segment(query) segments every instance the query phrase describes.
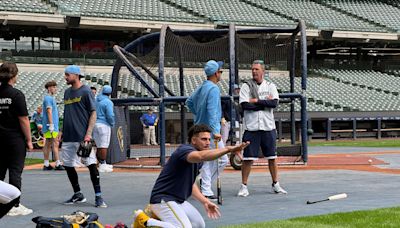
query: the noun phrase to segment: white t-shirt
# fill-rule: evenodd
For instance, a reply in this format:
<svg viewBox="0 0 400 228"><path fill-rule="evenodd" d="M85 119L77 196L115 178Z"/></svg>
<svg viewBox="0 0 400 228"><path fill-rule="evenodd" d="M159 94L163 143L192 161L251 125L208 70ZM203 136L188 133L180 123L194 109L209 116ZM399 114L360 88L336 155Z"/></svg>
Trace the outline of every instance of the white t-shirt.
<svg viewBox="0 0 400 228"><path fill-rule="evenodd" d="M264 107L264 110L256 111L244 110L244 115L243 122L245 130L252 131L262 130L266 131L270 131L276 129L274 117L273 112L273 108ZM268 100L268 96L272 96L272 99L279 99L279 95L276 86L271 82L267 82L265 79L261 84L257 86L258 88L258 95L260 100ZM240 90L239 103L245 102L249 102L251 98L250 89L247 83L244 83Z"/></svg>

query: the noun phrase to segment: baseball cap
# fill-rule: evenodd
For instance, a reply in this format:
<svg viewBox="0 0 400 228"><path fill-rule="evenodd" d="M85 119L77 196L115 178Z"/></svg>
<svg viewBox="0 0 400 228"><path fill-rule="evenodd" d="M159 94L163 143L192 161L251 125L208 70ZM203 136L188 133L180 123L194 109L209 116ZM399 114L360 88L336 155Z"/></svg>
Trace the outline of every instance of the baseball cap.
<svg viewBox="0 0 400 228"><path fill-rule="evenodd" d="M76 65L70 65L65 68L65 73L72 74L74 74L79 75L80 78L84 77L81 72L80 67Z"/></svg>
<svg viewBox="0 0 400 228"><path fill-rule="evenodd" d="M209 60L205 65L204 70L207 77L214 75L221 67L222 69L223 62L221 61Z"/></svg>
<svg viewBox="0 0 400 228"><path fill-rule="evenodd" d="M234 86L234 89L239 89L240 88L238 84L234 84L233 88Z"/></svg>
<svg viewBox="0 0 400 228"><path fill-rule="evenodd" d="M111 94L112 93L112 89L111 86L107 85L106 85L104 86L103 86L102 90L102 94Z"/></svg>

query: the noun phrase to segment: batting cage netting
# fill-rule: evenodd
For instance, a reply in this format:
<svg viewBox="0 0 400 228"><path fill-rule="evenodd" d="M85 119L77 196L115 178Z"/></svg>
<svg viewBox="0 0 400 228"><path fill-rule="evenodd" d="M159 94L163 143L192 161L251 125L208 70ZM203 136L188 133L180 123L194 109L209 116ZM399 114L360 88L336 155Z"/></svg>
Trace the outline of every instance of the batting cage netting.
<svg viewBox="0 0 400 228"><path fill-rule="evenodd" d="M111 84L113 88L113 100L116 106L124 106L129 108L129 124L128 131L131 142L130 152L127 158L134 158L132 165L143 166L163 165L166 159L176 148L180 144L186 142L187 131L193 124L193 117L184 104L186 99L206 78L203 69L204 64L211 59L224 62L222 79L218 84L221 90L222 99L229 102L231 121L231 131L229 143L236 143L240 138L240 116L236 116L233 103L237 101L238 97L234 90L235 84L240 86L245 80L251 79L251 65L254 60L260 60L264 62L267 68L265 78L275 83L281 98L279 107L275 112L279 140L284 142L287 138L291 145L278 148L278 154L300 157L303 162L307 162L307 124L305 95L306 87L306 51L304 23L300 22L297 27L289 28L275 28L237 29L232 25L224 29L185 31L173 31L167 25L163 27L160 33L154 33L143 36L123 48L115 45L114 50L118 58L113 70L113 74ZM156 145L146 145L145 136L147 132L140 119L151 108L157 116L158 122L155 127Z"/></svg>

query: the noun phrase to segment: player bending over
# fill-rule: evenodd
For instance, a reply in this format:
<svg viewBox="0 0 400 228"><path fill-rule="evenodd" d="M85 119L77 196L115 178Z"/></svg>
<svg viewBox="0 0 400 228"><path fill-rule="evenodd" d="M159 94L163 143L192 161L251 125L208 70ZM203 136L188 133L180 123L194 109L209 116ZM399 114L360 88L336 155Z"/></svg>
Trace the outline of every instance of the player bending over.
<svg viewBox="0 0 400 228"><path fill-rule="evenodd" d="M189 144L184 144L178 147L172 155L162 170L153 188L150 199L150 208L152 212L159 220L153 218L149 218L141 209L135 212L134 228L151 226L162 227L205 227L205 222L201 215L194 206L191 205L187 200L191 195L203 205L209 218L216 219L220 217L220 214L218 206L202 195L198 187L195 183L196 176L198 175L203 161L211 161L231 152L240 156L240 152L250 143L246 142L235 146L228 146L224 148L210 150L211 130L207 125L199 124L201 125L195 125L189 130L188 135Z"/></svg>

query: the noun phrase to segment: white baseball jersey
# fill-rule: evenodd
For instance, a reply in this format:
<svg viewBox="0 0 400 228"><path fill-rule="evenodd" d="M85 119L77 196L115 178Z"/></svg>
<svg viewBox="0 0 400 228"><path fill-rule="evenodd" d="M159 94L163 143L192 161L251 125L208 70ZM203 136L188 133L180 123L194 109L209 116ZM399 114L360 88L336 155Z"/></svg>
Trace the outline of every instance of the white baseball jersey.
<svg viewBox="0 0 400 228"><path fill-rule="evenodd" d="M273 112L273 108L264 107L264 110L256 111L244 110L244 116L243 121L244 129L250 131L255 131L259 130L270 131L276 129L274 117ZM258 95L260 100L267 100L270 95L274 99L279 99L279 95L276 86L271 82L267 82L265 79L261 84L257 86L258 88ZM250 89L247 83L244 83L240 90L239 103L245 102L249 102L251 98L250 93Z"/></svg>

